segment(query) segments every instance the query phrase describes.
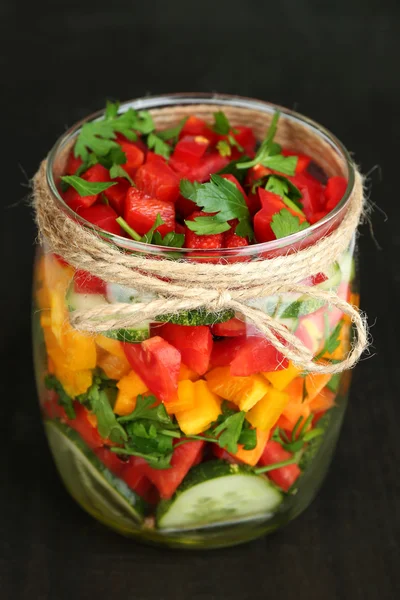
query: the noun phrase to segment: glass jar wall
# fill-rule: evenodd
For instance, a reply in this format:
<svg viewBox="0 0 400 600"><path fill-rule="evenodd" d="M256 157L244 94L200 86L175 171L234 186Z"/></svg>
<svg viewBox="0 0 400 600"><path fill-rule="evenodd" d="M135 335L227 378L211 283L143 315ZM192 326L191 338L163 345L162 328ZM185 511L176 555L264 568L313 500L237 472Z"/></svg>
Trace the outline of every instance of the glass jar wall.
<svg viewBox="0 0 400 600"><path fill-rule="evenodd" d="M150 297L74 269L46 247L39 249L35 265L33 322L36 377L46 433L59 473L72 497L91 515L122 534L169 546L217 547L239 543L274 530L288 522L308 506L320 486L335 447L347 401L350 374L330 375L305 373L277 352L243 316L227 310L214 314L199 310L146 322L132 330L93 335L74 330L69 322L69 312L108 302L144 302ZM285 324L319 360L338 361L348 354L353 330L348 318L339 310L297 293L254 299L250 303ZM346 151L328 132L288 111L284 115L304 127L312 128L328 145L333 156L321 158L317 163L332 174L339 163L350 183L343 201L329 216L291 239L232 250L220 250L220 257L227 261L254 260L262 252L263 257L274 256L314 242L338 223L346 208L346 198L351 190L352 174ZM308 278L303 284L337 292L338 297L358 305L353 244L323 272ZM196 113L196 105L230 107L258 115L274 112L275 106L245 99L189 96L137 100L133 107L168 111L170 104ZM60 140L50 156L48 166L49 183L61 206L57 185L67 154L81 123ZM112 241L129 250L174 259L171 249L150 247L111 235ZM201 260L208 255L202 251L183 249L180 258Z"/></svg>

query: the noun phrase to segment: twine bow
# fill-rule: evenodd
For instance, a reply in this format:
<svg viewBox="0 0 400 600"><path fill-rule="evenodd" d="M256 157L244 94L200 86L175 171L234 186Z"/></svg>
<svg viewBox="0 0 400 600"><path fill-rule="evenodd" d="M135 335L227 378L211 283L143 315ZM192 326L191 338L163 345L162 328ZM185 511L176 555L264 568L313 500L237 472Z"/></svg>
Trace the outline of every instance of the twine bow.
<svg viewBox="0 0 400 600"><path fill-rule="evenodd" d="M347 249L356 230L363 208L362 178L356 169L355 185L343 220L333 232L306 248L286 255L252 261L221 264L153 258L147 253L127 253L103 239L96 230L84 227L64 211L49 189L46 176L46 161L44 161L34 179L34 202L40 235L53 252L59 254L70 264L104 280L151 294L155 298L145 302L103 304L90 309L73 311L70 317L72 326L79 330L96 333L113 329L128 328L163 315L202 308L210 312L232 309L256 327L274 347L304 371L319 373L336 373L352 367L357 361L368 344L366 323L356 308L338 296L335 292L299 283L308 277L326 269ZM256 299L285 293L299 294L337 308L351 319L356 333L355 340L349 353L342 361L336 364L314 362L312 353L284 324L251 303Z"/></svg>

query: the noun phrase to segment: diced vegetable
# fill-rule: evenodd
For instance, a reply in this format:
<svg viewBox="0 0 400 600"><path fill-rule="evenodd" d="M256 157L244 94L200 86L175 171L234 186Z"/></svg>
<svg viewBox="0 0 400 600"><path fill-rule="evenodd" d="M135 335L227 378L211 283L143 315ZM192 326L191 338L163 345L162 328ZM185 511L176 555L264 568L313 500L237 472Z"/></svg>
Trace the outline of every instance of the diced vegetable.
<svg viewBox="0 0 400 600"><path fill-rule="evenodd" d="M146 385L135 371L130 371L127 375L123 376L117 384L118 392L117 398L114 407L114 412L119 415L128 415L133 411L136 405L136 400L138 395L144 394L149 391Z"/></svg>
<svg viewBox="0 0 400 600"><path fill-rule="evenodd" d="M198 380L192 384L194 389L195 399L195 404L193 408L182 411L176 414L176 417L181 430L187 435L196 435L206 430L211 423L216 420L221 411L220 407L221 401L219 397L209 389L207 383L203 380Z"/></svg>
<svg viewBox="0 0 400 600"><path fill-rule="evenodd" d="M259 375L253 375L245 377L236 377L231 375L229 367L219 367L207 373L206 378L210 390L225 399L234 402L241 410L246 411L250 410L256 403L268 393L269 387L264 378Z"/></svg>
<svg viewBox="0 0 400 600"><path fill-rule="evenodd" d="M275 424L289 402L290 396L286 393L273 388L270 388L268 392L246 415L247 420L255 427L265 432L269 432L270 430Z"/></svg>

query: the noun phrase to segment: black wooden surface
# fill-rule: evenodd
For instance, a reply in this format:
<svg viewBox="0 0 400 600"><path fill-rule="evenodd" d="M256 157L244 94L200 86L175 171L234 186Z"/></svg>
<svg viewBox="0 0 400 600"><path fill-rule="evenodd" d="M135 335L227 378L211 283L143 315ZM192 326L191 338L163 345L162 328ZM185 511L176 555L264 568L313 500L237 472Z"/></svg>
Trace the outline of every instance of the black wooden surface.
<svg viewBox="0 0 400 600"><path fill-rule="evenodd" d="M400 3L387 0L320 2L316 0L201 2L111 2L2 0L0 5L1 139L1 232L3 280L1 286L1 429L0 596L2 600L133 599L193 600L273 598L382 600L399 597L400 401L398 357L400 281L398 220L400 216L398 190L400 86L398 64L400 56ZM40 423L31 367L30 332L30 286L35 232L25 186L55 138L71 123L103 105L107 96L122 99L169 91L218 91L258 97L296 108L327 126L352 150L364 173L379 165L370 178L372 201L378 206L371 216L375 235L382 249L378 252L367 226L362 229L361 246L362 307L369 315L373 335L372 357L363 361L355 371L351 402L333 465L319 496L305 514L281 532L240 547L207 552L169 551L143 547L110 532L85 515L64 492L49 454Z"/></svg>

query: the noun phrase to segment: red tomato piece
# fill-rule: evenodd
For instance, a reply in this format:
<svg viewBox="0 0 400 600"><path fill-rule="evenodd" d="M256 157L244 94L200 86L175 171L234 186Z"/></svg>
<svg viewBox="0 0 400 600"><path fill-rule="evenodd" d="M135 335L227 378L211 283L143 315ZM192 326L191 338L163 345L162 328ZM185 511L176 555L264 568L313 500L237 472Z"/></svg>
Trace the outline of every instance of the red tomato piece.
<svg viewBox="0 0 400 600"><path fill-rule="evenodd" d="M91 294L105 294L106 290L106 283L99 278L85 271L81 270L76 270L74 277L74 291L78 293Z"/></svg>
<svg viewBox="0 0 400 600"><path fill-rule="evenodd" d="M135 457L130 457L128 461L125 462L122 470L119 475L120 477L126 484L143 498L148 500L148 496L152 486L151 482L144 474L141 467L141 464L137 465L138 459Z"/></svg>
<svg viewBox="0 0 400 600"><path fill-rule="evenodd" d="M177 213L184 219L191 215L191 214L197 210L197 205L192 201L184 197L180 194L175 204L175 208Z"/></svg>
<svg viewBox="0 0 400 600"><path fill-rule="evenodd" d="M247 246L249 245L248 239L240 236L234 233L234 231L228 231L223 234L222 247L225 248L237 248Z"/></svg>
<svg viewBox="0 0 400 600"><path fill-rule="evenodd" d="M175 202L179 195L179 178L176 174L167 164L160 161L151 161L141 166L137 171L135 179L138 188L146 194L150 196L166 202Z"/></svg>
<svg viewBox="0 0 400 600"><path fill-rule="evenodd" d="M173 154L174 160L187 163L189 165L196 165L206 151L210 143L208 139L200 135L195 136L185 136L180 139L175 148Z"/></svg>
<svg viewBox="0 0 400 600"><path fill-rule="evenodd" d="M212 144L216 143L218 137L209 127L205 121L193 115L186 120L186 121L179 135L180 139L186 136L202 136L208 139Z"/></svg>
<svg viewBox="0 0 400 600"><path fill-rule="evenodd" d="M125 154L127 159L126 163L121 165L124 170L132 177L134 177L136 173L139 166L143 164L144 160L144 153L136 144L126 141L121 141L120 145L122 149Z"/></svg>
<svg viewBox="0 0 400 600"><path fill-rule="evenodd" d="M237 148L233 147L232 152L231 159L235 159L239 157L243 153L253 159L255 153L256 139L253 131L251 127L243 126L234 126L234 131L233 136L239 144L243 148L243 152L240 152Z"/></svg>
<svg viewBox="0 0 400 600"><path fill-rule="evenodd" d="M47 400L43 403L43 408L47 416L51 419L60 419L64 421L69 420L64 409L58 402L58 397L57 393L53 390L47 390Z"/></svg>
<svg viewBox="0 0 400 600"><path fill-rule="evenodd" d="M75 157L73 153L72 151L69 155L65 170L66 175L74 175L78 169L83 163L82 159L79 157Z"/></svg>
<svg viewBox="0 0 400 600"><path fill-rule="evenodd" d="M111 207L115 210L118 215L122 216L124 212L126 195L130 185L128 180L123 178L118 178L114 181L118 181L117 185L112 186L103 192L105 196L108 200Z"/></svg>
<svg viewBox="0 0 400 600"><path fill-rule="evenodd" d="M141 473L147 477L157 488L160 494L161 498L167 499L171 497L190 469L198 459L203 449L205 441L190 441L178 447L173 451L173 455L171 461L171 466L167 469L154 469L143 459L138 458L136 463Z"/></svg>
<svg viewBox="0 0 400 600"><path fill-rule="evenodd" d="M168 164L179 174L180 178L185 178L194 181L204 182L208 180L211 174L219 171L225 167L229 162L229 158L221 156L217 151L212 151L205 154L199 162L195 165L189 165L184 162L174 159L172 156Z"/></svg>
<svg viewBox="0 0 400 600"><path fill-rule="evenodd" d="M87 208L93 205L99 197L99 194L88 196L80 196L76 190L71 185L62 195L64 200L71 209L78 213L80 208ZM96 164L88 169L82 176L82 179L91 182L109 182L110 180L109 171L99 164Z"/></svg>
<svg viewBox="0 0 400 600"><path fill-rule="evenodd" d="M160 162L166 164L167 161L166 160L164 157L149 150L148 149L146 156L146 163L155 162Z"/></svg>
<svg viewBox="0 0 400 600"><path fill-rule="evenodd" d="M245 322L240 320L236 318L234 318L222 323L217 323L211 327L212 333L217 336L230 337L234 337L239 336L246 335L247 331L247 326Z"/></svg>
<svg viewBox="0 0 400 600"><path fill-rule="evenodd" d="M200 375L202 375L208 370L213 343L212 336L209 327L205 326L193 326L177 325L168 323L157 329L159 335L169 343L179 350L183 363Z"/></svg>
<svg viewBox="0 0 400 600"><path fill-rule="evenodd" d="M130 187L127 193L125 203L125 210L124 217L127 222L135 231L141 235L146 234L153 225L158 214L159 214L165 223L157 228L163 237L169 232L173 231L175 223L175 209L173 203L164 201L147 195L143 192L134 187Z"/></svg>
<svg viewBox="0 0 400 600"><path fill-rule="evenodd" d="M282 150L282 154L285 156L297 156L298 158L297 164L296 167L296 173L300 173L306 170L309 165L310 164L312 159L308 156L303 154L299 154L296 152L291 151L287 150Z"/></svg>
<svg viewBox="0 0 400 600"><path fill-rule="evenodd" d="M262 209L255 214L254 219L254 230L257 242L265 242L277 239L271 227L271 223L274 215L284 209L288 210L294 216L298 217L300 223L305 222L305 217L294 210L286 206L282 198L278 195L259 187L258 192L260 199Z"/></svg>
<svg viewBox="0 0 400 600"><path fill-rule="evenodd" d="M221 448L218 444L214 443L212 445L212 451L214 456L221 460L223 460L232 464L237 464L237 461L234 459L232 455L223 448Z"/></svg>
<svg viewBox="0 0 400 600"><path fill-rule="evenodd" d="M232 376L246 376L264 371L266 372L284 369L288 366L288 360L264 337L251 336L246 338L245 342L239 349L235 355L230 365L230 371Z"/></svg>
<svg viewBox="0 0 400 600"><path fill-rule="evenodd" d="M217 234L205 235L198 235L186 226L185 229L185 247L189 248L202 249L217 249L222 247L223 235L222 233ZM201 212L203 211L198 211L193 213L186 219L192 221L197 217L210 216L212 213Z"/></svg>
<svg viewBox="0 0 400 600"><path fill-rule="evenodd" d="M117 454L113 452L109 449L105 447L100 447L94 449L95 454L106 467L113 473L119 477L123 471L125 467L125 463L121 460Z"/></svg>
<svg viewBox="0 0 400 600"><path fill-rule="evenodd" d="M302 198L301 200L306 217L311 222L313 219L313 215L318 212L324 210L325 200L324 193L324 189L321 183L316 179L307 173L305 172L301 172L292 177L287 177L299 189L302 194Z"/></svg>
<svg viewBox="0 0 400 600"><path fill-rule="evenodd" d="M287 466L278 468L268 472L268 476L282 489L287 492L301 474L301 471L297 464L293 464ZM266 445L262 455L258 464L262 466L268 466L276 463L285 461L290 459L293 455L282 448L282 447L278 442L270 440Z"/></svg>
<svg viewBox="0 0 400 600"><path fill-rule="evenodd" d="M328 179L328 181L325 190L326 206L326 210L329 212L333 210L337 205L343 197L347 188L347 180L342 177L332 177Z"/></svg>
<svg viewBox="0 0 400 600"><path fill-rule="evenodd" d="M124 343L123 346L125 354L133 369L145 383L149 389L159 400L167 402L174 397L177 391L179 374L181 362L181 354L177 349L159 336L155 336L139 344L131 343Z"/></svg>
<svg viewBox="0 0 400 600"><path fill-rule="evenodd" d="M246 337L241 335L236 337L231 337L228 339L214 342L213 348L210 361L212 367L229 366L232 362L239 351L246 343Z"/></svg>
<svg viewBox="0 0 400 600"><path fill-rule="evenodd" d="M87 208L82 208L78 210L78 214L84 219L95 225L103 230L117 235L121 235L121 229L117 222L116 223L117 214L111 207L105 204L98 204Z"/></svg>
<svg viewBox="0 0 400 600"><path fill-rule="evenodd" d="M95 427L89 422L87 409L78 402L74 402L74 407L76 418L68 421L68 425L77 431L86 444L92 449L102 447L106 442L106 440L102 438Z"/></svg>

